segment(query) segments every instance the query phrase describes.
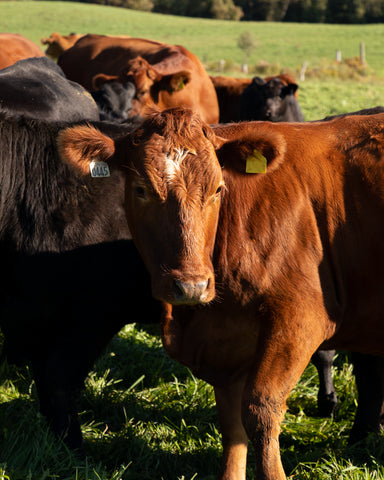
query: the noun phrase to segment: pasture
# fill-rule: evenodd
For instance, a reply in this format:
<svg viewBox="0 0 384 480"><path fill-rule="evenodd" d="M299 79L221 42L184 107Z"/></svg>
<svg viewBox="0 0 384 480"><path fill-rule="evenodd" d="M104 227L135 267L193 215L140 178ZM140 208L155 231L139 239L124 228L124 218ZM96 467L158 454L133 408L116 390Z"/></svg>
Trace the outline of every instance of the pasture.
<svg viewBox="0 0 384 480"><path fill-rule="evenodd" d="M0 479L124 480L213 480L218 472L221 447L213 389L164 354L158 334L160 328L156 325L142 327L138 324L128 324L113 340L88 377L81 401L81 420L86 441L84 458L78 458L53 438L44 419L38 412L36 392L30 369L2 365L0 373ZM356 78L338 78L338 74L300 81L299 99L305 118L311 120L330 115L384 104L384 67L381 60L381 41L384 25L355 26L255 23L240 23L172 17L115 8L67 2L0 2L0 31L19 32L39 44L40 38L56 31L65 34L75 31L140 36L183 45L198 55L211 73L217 74L212 68L220 58L233 62L233 70L225 72L233 76L241 75L236 67L243 62L243 53L236 45L240 33L251 31L257 41L255 50L248 60L249 66L263 60L270 63L277 74L282 69L298 72L303 61L319 68L332 64L335 50L340 49L345 57L357 56L359 42L365 41L369 74ZM340 352L335 361L333 372L340 407L333 419L325 419L316 417L317 375L314 367L309 365L291 396L280 439L283 463L289 478L296 480L378 480L384 478L384 438L372 436L366 445L347 446L348 434L353 421L357 399L352 369L345 354ZM253 458L250 450L248 478L252 478Z"/></svg>

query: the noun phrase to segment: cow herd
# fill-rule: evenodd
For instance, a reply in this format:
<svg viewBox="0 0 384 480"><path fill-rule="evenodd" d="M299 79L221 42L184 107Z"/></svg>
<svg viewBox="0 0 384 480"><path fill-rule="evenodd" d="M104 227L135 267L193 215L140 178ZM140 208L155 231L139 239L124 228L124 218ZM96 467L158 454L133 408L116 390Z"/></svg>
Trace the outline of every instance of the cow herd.
<svg viewBox="0 0 384 480"><path fill-rule="evenodd" d="M30 362L42 411L56 433L71 448L81 451L83 442L76 404L86 376L113 336L128 322L160 322L162 343L167 353L214 387L223 445L220 479L245 480L248 440L255 447L257 480L285 480L278 440L287 398L311 358L320 373L319 412L331 416L337 402L330 370L335 349L353 351L359 403L350 441L363 439L369 431L379 431L384 397L381 358L384 353L384 330L381 318L384 257L382 218L384 211L384 115L381 107L306 123L299 105L298 85L289 74L249 79L209 76L199 59L184 47L125 36L54 34L41 40L47 53L19 34L0 34L0 253L2 264L0 325L4 338L2 358L14 363ZM99 302L100 292L107 301Z"/></svg>

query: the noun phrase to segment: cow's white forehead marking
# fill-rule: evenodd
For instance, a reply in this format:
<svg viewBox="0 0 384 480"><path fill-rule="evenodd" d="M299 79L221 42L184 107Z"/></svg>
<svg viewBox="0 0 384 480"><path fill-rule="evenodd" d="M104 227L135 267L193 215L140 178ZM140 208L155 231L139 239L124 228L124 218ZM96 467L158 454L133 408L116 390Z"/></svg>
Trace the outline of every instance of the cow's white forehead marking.
<svg viewBox="0 0 384 480"><path fill-rule="evenodd" d="M180 166L182 162L189 153L196 154L193 151L179 147L175 148L165 156L165 171L168 184L173 182L173 181L180 171Z"/></svg>

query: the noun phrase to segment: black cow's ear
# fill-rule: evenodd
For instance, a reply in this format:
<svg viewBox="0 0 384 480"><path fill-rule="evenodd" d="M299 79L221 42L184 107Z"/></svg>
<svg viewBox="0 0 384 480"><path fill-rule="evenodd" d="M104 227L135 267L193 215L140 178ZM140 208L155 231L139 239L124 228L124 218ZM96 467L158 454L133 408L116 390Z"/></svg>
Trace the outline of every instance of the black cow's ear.
<svg viewBox="0 0 384 480"><path fill-rule="evenodd" d="M292 94L293 96L298 89L298 85L294 83L289 83L289 84L282 88L282 97Z"/></svg>
<svg viewBox="0 0 384 480"><path fill-rule="evenodd" d="M72 167L82 175L103 176L109 176L109 169L107 161L112 157L115 151L115 145L112 139L93 127L83 125L64 129L60 132L57 141L59 153L63 161Z"/></svg>
<svg viewBox="0 0 384 480"><path fill-rule="evenodd" d="M284 138L281 134L275 132L265 135L258 138L254 135L240 138L228 141L216 152L220 163L225 168L233 169L245 174L258 174L269 173L277 169L284 159L286 148L286 142Z"/></svg>

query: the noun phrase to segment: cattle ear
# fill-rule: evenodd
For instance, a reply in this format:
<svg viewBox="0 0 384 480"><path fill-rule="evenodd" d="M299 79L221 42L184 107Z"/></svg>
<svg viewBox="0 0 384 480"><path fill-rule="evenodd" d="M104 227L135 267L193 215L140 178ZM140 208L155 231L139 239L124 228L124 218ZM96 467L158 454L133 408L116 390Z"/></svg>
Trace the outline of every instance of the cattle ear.
<svg viewBox="0 0 384 480"><path fill-rule="evenodd" d="M90 174L91 162L105 162L112 157L115 151L115 145L112 139L93 127L84 125L64 129L59 134L57 141L59 153L63 161L75 169L82 175L86 175ZM97 176L109 176L109 170L106 165L104 167L106 174Z"/></svg>
<svg viewBox="0 0 384 480"><path fill-rule="evenodd" d="M217 150L221 148L228 140L222 137L217 136L212 129L212 128L205 124L204 126L203 124L203 132L205 136L212 144L215 150Z"/></svg>
<svg viewBox="0 0 384 480"><path fill-rule="evenodd" d="M112 75L108 75L101 73L96 75L92 78L92 88L93 90L97 90L103 86L105 84L113 81L117 81L119 77L117 76Z"/></svg>
<svg viewBox="0 0 384 480"><path fill-rule="evenodd" d="M189 72L178 72L178 73L171 75L170 82L169 81L170 88L173 92L182 90L190 81L191 77Z"/></svg>
<svg viewBox="0 0 384 480"><path fill-rule="evenodd" d="M283 86L282 93L283 98L284 96L292 94L292 95L295 94L298 89L298 85L294 83L289 83L289 84L284 87Z"/></svg>
<svg viewBox="0 0 384 480"><path fill-rule="evenodd" d="M242 173L250 174L265 173L269 173L277 169L284 159L286 148L286 142L284 137L280 133L274 132L268 132L259 138L255 135L234 140L230 140L223 144L221 148L216 152L220 163L225 168L234 169Z"/></svg>
<svg viewBox="0 0 384 480"><path fill-rule="evenodd" d="M256 85L261 86L266 84L267 83L263 78L255 76L255 77L252 78L252 82L250 82L254 85Z"/></svg>

